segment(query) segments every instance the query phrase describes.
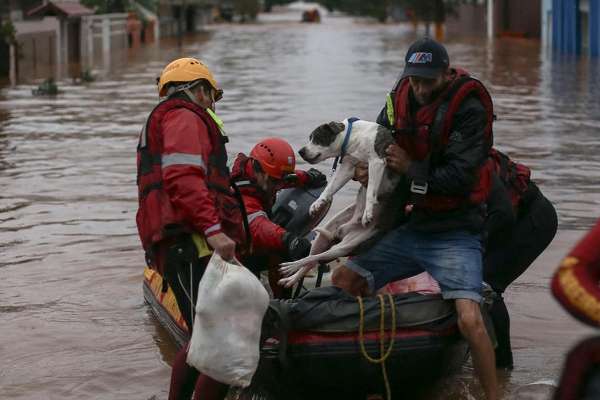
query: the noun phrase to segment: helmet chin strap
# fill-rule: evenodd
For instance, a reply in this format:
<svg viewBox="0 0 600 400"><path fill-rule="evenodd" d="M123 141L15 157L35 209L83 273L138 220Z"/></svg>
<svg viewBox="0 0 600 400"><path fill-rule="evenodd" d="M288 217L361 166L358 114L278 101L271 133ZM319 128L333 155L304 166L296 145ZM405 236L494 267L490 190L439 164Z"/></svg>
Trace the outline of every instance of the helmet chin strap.
<svg viewBox="0 0 600 400"><path fill-rule="evenodd" d="M189 87L187 87L181 90L188 96L189 100L199 106L202 106L195 95L192 93Z"/></svg>
<svg viewBox="0 0 600 400"><path fill-rule="evenodd" d="M198 81L193 81L175 88L173 91L169 91L167 97L169 97L173 94L177 92L184 92L190 101L203 108L205 108L200 102L195 94L190 90L200 83ZM211 104L208 108L214 110L216 101L211 90L210 96Z"/></svg>

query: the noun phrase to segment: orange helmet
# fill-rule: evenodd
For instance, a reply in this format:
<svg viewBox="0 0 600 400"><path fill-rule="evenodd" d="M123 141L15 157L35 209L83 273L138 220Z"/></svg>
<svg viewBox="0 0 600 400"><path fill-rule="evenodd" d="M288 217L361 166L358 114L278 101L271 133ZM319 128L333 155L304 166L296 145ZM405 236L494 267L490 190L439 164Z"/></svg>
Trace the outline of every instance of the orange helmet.
<svg viewBox="0 0 600 400"><path fill-rule="evenodd" d="M194 58L188 58L190 57L177 59L168 64L163 70L158 80L158 90L161 97L166 95L167 91L167 84L174 82L192 82L201 79L207 80L217 93L217 97L222 96L222 91L219 87L210 70L200 61Z"/></svg>
<svg viewBox="0 0 600 400"><path fill-rule="evenodd" d="M295 168L295 157L293 149L288 142L279 138L273 137L262 140L254 146L250 153L250 157L258 161L263 171L269 176L276 179L281 179L286 175L294 172Z"/></svg>

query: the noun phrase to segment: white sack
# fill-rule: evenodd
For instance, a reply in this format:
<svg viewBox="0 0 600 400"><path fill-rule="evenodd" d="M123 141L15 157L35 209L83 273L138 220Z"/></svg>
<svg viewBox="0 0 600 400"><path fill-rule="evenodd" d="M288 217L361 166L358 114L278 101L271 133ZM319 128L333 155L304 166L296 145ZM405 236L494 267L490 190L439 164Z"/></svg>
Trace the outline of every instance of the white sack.
<svg viewBox="0 0 600 400"><path fill-rule="evenodd" d="M207 375L220 382L239 387L248 387L259 363L259 345L262 321L269 303L269 295L259 280L245 267L224 261L220 256L214 253L199 284L195 318L189 351L187 357L187 363Z"/></svg>

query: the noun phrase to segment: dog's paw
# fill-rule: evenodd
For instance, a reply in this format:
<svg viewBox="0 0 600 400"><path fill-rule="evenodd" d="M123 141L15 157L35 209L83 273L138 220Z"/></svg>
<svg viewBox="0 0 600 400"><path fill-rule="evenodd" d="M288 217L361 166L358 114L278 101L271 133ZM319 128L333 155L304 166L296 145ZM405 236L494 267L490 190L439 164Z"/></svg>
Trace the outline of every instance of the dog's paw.
<svg viewBox="0 0 600 400"><path fill-rule="evenodd" d="M302 271L301 269L291 276L280 279L278 282L279 285L288 288L290 288L297 284L303 276Z"/></svg>
<svg viewBox="0 0 600 400"><path fill-rule="evenodd" d="M313 268L313 267L309 265L303 267L296 272L292 275L281 279L278 282L278 284L287 288L290 288L297 284L306 274L308 272Z"/></svg>
<svg viewBox="0 0 600 400"><path fill-rule="evenodd" d="M282 276L288 277L292 275L301 269L302 265L296 261L292 261L294 262L288 262L280 264L279 272L283 275Z"/></svg>
<svg viewBox="0 0 600 400"><path fill-rule="evenodd" d="M294 276L289 277L283 278L278 281L278 285L284 287L288 288L293 286L295 283L295 281Z"/></svg>
<svg viewBox="0 0 600 400"><path fill-rule="evenodd" d="M328 205L330 201L326 200L328 199L319 198L316 201L311 204L309 211L309 216L313 217L319 213L324 207Z"/></svg>
<svg viewBox="0 0 600 400"><path fill-rule="evenodd" d="M370 210L365 210L365 211L363 214L361 222L363 226L363 227L367 227L373 220L373 212Z"/></svg>

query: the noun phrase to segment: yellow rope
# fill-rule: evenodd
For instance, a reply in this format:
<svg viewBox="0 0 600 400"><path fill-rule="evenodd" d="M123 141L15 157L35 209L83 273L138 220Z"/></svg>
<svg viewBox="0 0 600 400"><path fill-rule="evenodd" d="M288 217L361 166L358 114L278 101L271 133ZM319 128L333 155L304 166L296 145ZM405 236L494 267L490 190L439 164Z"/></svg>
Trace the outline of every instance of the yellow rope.
<svg viewBox="0 0 600 400"><path fill-rule="evenodd" d="M370 363L381 364L382 371L386 392L386 396L387 400L391 400L391 391L388 377L385 362L392 352L396 330L396 318L395 303L393 297L388 292L387 296L390 304L392 319L390 342L386 351L385 348L385 336L385 299L382 294L378 294L380 309L380 358L373 358L367 353L364 342L364 304L361 296L356 297L359 304L360 313L359 336L359 342L362 354Z"/></svg>

